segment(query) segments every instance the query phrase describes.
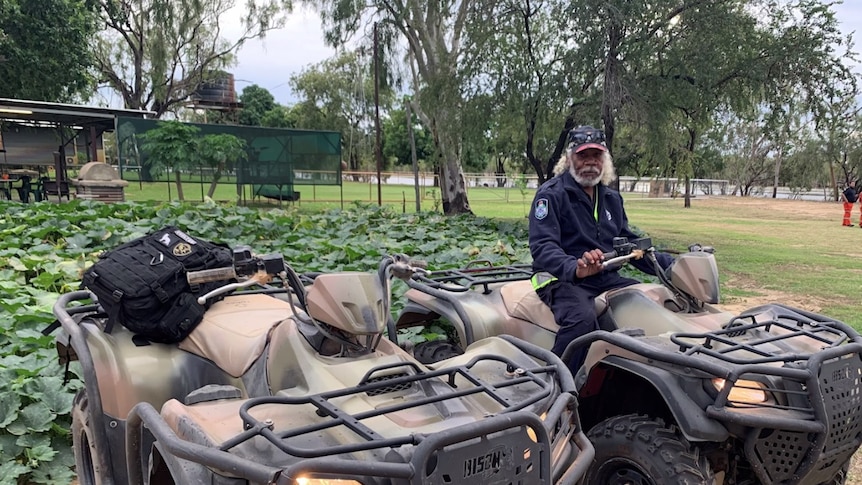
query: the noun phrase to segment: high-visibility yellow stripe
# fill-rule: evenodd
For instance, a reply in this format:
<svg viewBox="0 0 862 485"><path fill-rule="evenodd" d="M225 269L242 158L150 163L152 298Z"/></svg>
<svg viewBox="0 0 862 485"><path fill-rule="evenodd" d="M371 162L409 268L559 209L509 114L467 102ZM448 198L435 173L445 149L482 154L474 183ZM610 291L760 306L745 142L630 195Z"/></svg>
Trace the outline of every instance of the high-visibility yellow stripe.
<svg viewBox="0 0 862 485"><path fill-rule="evenodd" d="M531 279L532 286L534 290L538 290L550 284L558 279L549 273L545 272L540 272L534 274Z"/></svg>

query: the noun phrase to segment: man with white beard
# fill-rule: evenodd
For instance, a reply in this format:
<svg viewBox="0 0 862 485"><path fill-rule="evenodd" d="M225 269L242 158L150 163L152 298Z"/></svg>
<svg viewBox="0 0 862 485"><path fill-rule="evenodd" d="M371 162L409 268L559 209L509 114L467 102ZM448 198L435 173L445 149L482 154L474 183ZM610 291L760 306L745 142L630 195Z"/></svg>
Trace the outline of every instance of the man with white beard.
<svg viewBox="0 0 862 485"><path fill-rule="evenodd" d="M554 169L555 176L538 188L529 216L529 243L533 261L533 286L541 300L550 307L560 327L552 351L560 356L571 341L599 328L594 303L594 298L605 291L635 284L639 281L620 276L617 268L602 269L603 253L612 251L614 237L633 239L639 237L630 230L621 195L607 186L616 177L612 159L605 144L604 132L586 125L572 129L569 133L567 150ZM585 360L587 349L585 345L573 354L567 364L574 374ZM640 270L654 275L653 268L644 260L631 260L632 264ZM656 253L659 263L666 269L672 264L674 258L664 253Z"/></svg>

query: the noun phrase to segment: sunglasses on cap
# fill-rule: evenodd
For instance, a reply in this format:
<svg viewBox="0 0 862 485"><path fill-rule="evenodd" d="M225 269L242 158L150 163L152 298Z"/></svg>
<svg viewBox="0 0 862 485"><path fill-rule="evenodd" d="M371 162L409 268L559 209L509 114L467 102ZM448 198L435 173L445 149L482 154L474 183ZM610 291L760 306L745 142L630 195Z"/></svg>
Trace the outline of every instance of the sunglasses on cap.
<svg viewBox="0 0 862 485"><path fill-rule="evenodd" d="M568 135L568 149L577 153L584 150L592 148L607 151L605 144L606 139L603 131L590 127L579 127L570 131Z"/></svg>

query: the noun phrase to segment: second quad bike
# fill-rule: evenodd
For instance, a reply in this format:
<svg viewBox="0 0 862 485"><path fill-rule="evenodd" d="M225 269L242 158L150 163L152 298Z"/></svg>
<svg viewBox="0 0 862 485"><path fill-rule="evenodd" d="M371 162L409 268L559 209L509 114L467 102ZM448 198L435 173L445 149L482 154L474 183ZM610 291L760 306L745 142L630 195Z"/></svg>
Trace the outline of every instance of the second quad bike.
<svg viewBox="0 0 862 485"><path fill-rule="evenodd" d="M622 484L710 483L729 485L777 484L840 485L845 481L850 459L862 442L862 337L848 325L824 316L779 304L762 305L735 315L716 308L719 298L717 268L712 248L693 245L666 272L658 265L650 239L620 240L606 257L608 265L643 256L654 265L659 282L638 284L599 295L595 303L601 329L575 340L563 355L564 360L578 346L590 345L586 361L576 374L582 423L597 452L585 480L588 484ZM454 327L453 338L416 346L416 356L429 362L460 352L465 344L494 335L509 334L550 349L558 327L550 310L537 297L530 282L532 271L528 265L494 266L479 263L460 269L417 274L408 282L407 303L394 326L401 328L446 320Z"/></svg>
<svg viewBox="0 0 862 485"><path fill-rule="evenodd" d="M417 270L405 256L386 256L376 273L348 272L299 276L278 256L253 256L248 248L236 248L234 266L187 273L190 284L230 278L224 285L200 297L201 304L219 297L188 337L177 344L147 342L118 324L106 333L106 316L92 293L82 289L62 296L53 309L63 330L56 340L60 359L79 362L85 387L74 397L72 435L80 485L135 484L231 485L250 484L319 485L579 483L593 458L593 449L579 425L573 378L559 359L544 349L511 337L483 339L466 348L463 355L427 366L381 335L390 320L390 277L408 278Z"/></svg>

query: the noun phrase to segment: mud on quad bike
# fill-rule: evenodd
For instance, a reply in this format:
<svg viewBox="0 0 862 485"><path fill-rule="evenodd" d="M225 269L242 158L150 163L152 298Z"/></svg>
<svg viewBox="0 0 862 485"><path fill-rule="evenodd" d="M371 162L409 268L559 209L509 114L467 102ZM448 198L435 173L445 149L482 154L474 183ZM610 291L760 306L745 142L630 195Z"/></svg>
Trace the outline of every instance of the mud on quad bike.
<svg viewBox="0 0 862 485"><path fill-rule="evenodd" d="M608 265L643 256L655 266L659 282L638 284L600 294L595 303L601 329L573 341L563 356L564 361L576 347L590 345L586 362L575 377L582 423L596 450L596 458L587 474L586 484L636 484L690 483L741 484L843 484L851 457L862 440L862 337L848 325L824 316L778 304L760 306L736 315L718 310L719 292L717 268L712 248L693 245L666 271L661 271L650 240L618 241L613 252L605 255ZM416 356L428 362L460 352L464 345L494 335L509 334L550 349L558 327L550 310L537 297L529 279L533 273L528 265L496 266L479 263L460 269L417 274L408 282L407 303L395 325L400 328L446 320L454 326L455 338L416 346Z"/></svg>
<svg viewBox="0 0 862 485"><path fill-rule="evenodd" d="M201 302L221 295L188 337L178 344L144 343L119 324L106 334L106 317L88 290L63 294L53 308L63 330L56 340L60 358L79 361L85 386L74 398L72 433L77 469L81 485L129 484L403 484L578 483L593 457L593 449L580 428L572 376L556 356L531 344L509 337L483 339L468 347L462 356L425 366L382 334L390 318L390 276L408 278L416 269L405 256L385 257L376 273L351 272L299 276L278 256L254 257L250 266L248 249L239 249L244 264L187 274L191 283L236 278L200 298Z"/></svg>

